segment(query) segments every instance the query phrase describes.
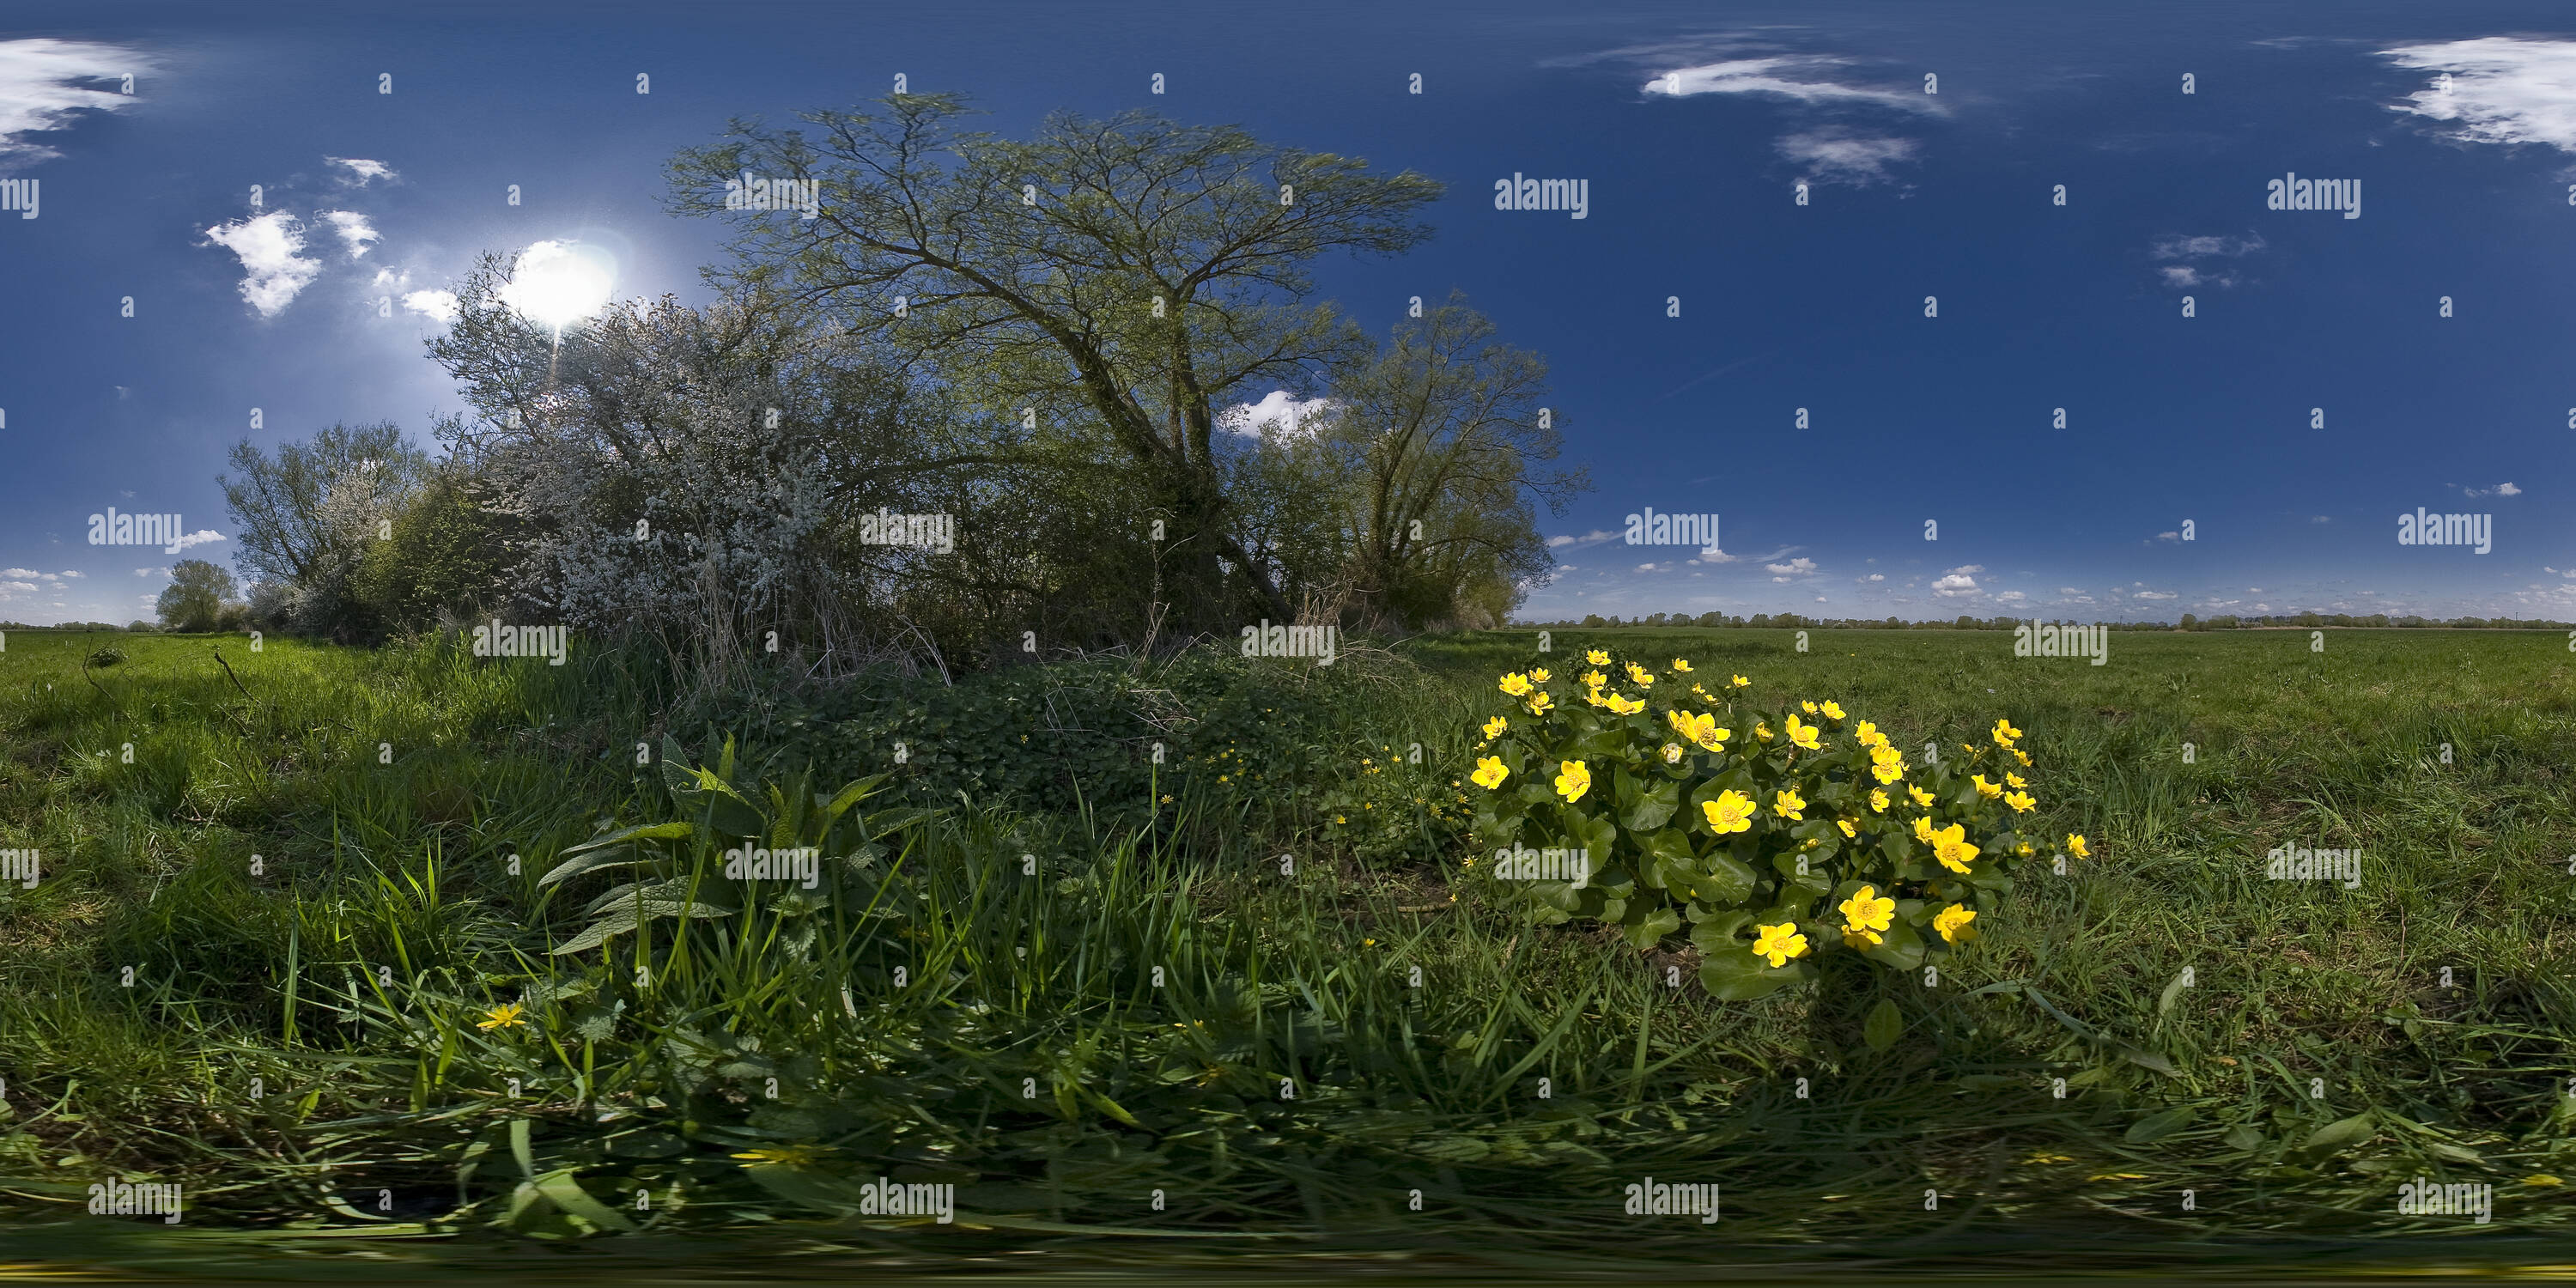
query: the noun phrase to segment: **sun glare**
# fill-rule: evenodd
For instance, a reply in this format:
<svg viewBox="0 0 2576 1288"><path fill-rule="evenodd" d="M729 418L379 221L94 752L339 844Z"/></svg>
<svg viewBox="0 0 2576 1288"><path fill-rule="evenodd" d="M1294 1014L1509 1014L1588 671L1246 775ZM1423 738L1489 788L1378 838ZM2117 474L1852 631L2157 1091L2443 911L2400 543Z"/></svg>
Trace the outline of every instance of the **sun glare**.
<svg viewBox="0 0 2576 1288"><path fill-rule="evenodd" d="M605 249L580 243L548 240L529 245L516 262L510 283L499 292L502 302L529 319L559 333L566 326L594 314L608 302L615 279L615 260Z"/></svg>

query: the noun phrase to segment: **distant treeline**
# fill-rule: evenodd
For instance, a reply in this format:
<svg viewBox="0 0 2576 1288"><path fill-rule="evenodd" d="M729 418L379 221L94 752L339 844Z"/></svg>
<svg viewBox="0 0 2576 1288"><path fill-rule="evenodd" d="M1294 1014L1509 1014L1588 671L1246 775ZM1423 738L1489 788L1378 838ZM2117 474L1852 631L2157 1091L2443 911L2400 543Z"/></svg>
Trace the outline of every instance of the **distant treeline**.
<svg viewBox="0 0 2576 1288"><path fill-rule="evenodd" d="M1513 621L1514 627L1545 628L1677 627L1926 630L2011 630L2035 618L2004 616L1985 618L1963 615L1949 621L1908 621L1892 616L1882 619L1827 619L1788 613L1745 616L1709 612L1697 615L1660 613L1625 619L1615 616L1587 615L1579 621ZM2562 630L2576 628L2576 624L2551 620L2468 617L2436 620L2415 615L2305 613L2263 616L2222 615L2204 619L2185 612L2177 622L2096 622L2091 624L2122 631L2147 631L2341 627Z"/></svg>

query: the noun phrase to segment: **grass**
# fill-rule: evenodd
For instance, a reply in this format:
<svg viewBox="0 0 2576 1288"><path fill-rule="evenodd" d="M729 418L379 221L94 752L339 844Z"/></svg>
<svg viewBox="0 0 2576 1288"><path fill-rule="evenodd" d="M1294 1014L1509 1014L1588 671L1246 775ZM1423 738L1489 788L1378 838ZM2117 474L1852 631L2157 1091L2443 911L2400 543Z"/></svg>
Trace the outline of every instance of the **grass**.
<svg viewBox="0 0 2576 1288"><path fill-rule="evenodd" d="M768 898L558 955L615 878L539 879L599 826L691 816L633 754L673 699L632 656L576 653L571 666L479 663L446 646L366 652L212 637L112 636L125 661L83 667L105 636L12 632L0 657L0 848L40 849L44 879L0 896L0 1214L31 1247L123 1246L124 1265L194 1250L367 1246L463 1266L486 1240L622 1232L596 1264L700 1236L896 1267L1009 1249L1177 1267L1325 1256L1559 1268L1705 1261L1712 1236L1741 1259L2120 1255L2220 1259L2337 1246L2370 1257L2495 1256L2565 1233L2576 1165L2567 928L2576 907L2576 658L2556 636L2510 632L2326 631L2114 635L2108 665L2014 657L2000 632L1794 632L1619 629L1554 635L1555 653L1598 643L1752 677L1756 696L1832 697L1909 745L1964 740L2005 714L2026 731L2040 798L2097 856L2025 885L1973 953L1931 988L1830 973L1820 990L1720 1005L1696 991L1687 949L1641 957L1595 930L1521 926L1456 864L1379 858L1386 833L1450 840L1422 806L1462 773L1470 723L1497 708L1493 674L1532 658L1533 631L1421 640L1381 701L1329 713L1354 787L1300 823L1256 827L1198 777L1150 825L967 799L926 818L864 803L819 839L840 864L820 896ZM145 1232L84 1214L87 1186L112 1174L184 1183L186 1226ZM857 1186L880 1176L957 1184L956 1225L860 1216ZM1723 1185L1723 1224L1622 1215L1623 1186L1647 1178ZM2494 1184L2493 1222L2397 1215L2395 1187L2413 1177ZM2265 879L2268 849L2359 848L2360 886ZM657 877L704 892L724 846L703 837L647 844ZM738 780L831 794L792 745L749 747ZM1859 1022L1884 989L1907 1021L1891 1048L1870 1050ZM481 1027L505 1003L534 1022Z"/></svg>

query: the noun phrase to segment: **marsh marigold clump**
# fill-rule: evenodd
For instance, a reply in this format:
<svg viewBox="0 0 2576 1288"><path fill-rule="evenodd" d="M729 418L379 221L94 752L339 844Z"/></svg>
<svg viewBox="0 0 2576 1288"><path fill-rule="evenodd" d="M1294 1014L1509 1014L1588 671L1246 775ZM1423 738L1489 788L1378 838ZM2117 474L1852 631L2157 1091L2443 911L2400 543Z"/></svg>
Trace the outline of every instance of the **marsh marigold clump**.
<svg viewBox="0 0 2576 1288"><path fill-rule="evenodd" d="M1516 709L1481 723L1474 822L1478 846L1587 851L1589 875L1582 881L1511 880L1512 897L1539 923L1586 919L1616 925L1639 950L1685 932L1703 954L1702 981L1717 997L1743 1000L1816 979L1819 954L1850 951L1884 969L1906 972L1969 947L2012 889L2011 866L2053 848L2038 824L2042 789L2022 774L2032 763L2009 719L1997 719L1981 740L1912 760L1874 722L1853 719L1838 700L1807 697L1756 709L1748 700L1749 678L1731 674L1720 693L1680 681L1658 689L1647 665L1591 648L1586 672L1557 683L1544 666L1499 676L1497 687ZM2068 834L2064 850L2083 857L2085 839ZM1692 668L1673 658L1667 673L1686 677ZM1635 697L1607 687L1623 680Z"/></svg>

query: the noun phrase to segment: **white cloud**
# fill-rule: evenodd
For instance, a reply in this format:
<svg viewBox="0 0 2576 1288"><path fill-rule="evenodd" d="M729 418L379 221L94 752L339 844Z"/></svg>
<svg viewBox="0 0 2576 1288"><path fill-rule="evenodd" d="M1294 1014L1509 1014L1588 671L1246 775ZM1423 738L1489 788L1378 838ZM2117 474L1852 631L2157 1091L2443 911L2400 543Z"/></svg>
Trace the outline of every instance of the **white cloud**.
<svg viewBox="0 0 2576 1288"><path fill-rule="evenodd" d="M180 552L196 546L229 540L227 536L209 529L201 529L196 532L182 536L175 544Z"/></svg>
<svg viewBox="0 0 2576 1288"><path fill-rule="evenodd" d="M2463 489L2466 496L2473 498L2492 495L2501 496L2516 496L2522 494L2522 489L2509 481L2488 489L2468 488Z"/></svg>
<svg viewBox="0 0 2576 1288"><path fill-rule="evenodd" d="M1954 572L1935 581L1931 588L1935 594L1944 597L1962 597L1982 594L1971 576Z"/></svg>
<svg viewBox="0 0 2576 1288"><path fill-rule="evenodd" d="M2019 603L2026 599L2024 592L2016 591L2006 591L1997 595L1998 602L2008 603Z"/></svg>
<svg viewBox="0 0 2576 1288"><path fill-rule="evenodd" d="M1600 529L1595 529L1581 536L1562 535L1549 538L1547 544L1552 548L1559 548L1569 546L1588 546L1618 538L1624 534Z"/></svg>
<svg viewBox="0 0 2576 1288"><path fill-rule="evenodd" d="M2391 110L2452 125L2451 136L2463 142L2506 145L2537 144L2576 153L2576 41L2493 36L2466 40L2399 46L2379 54L2401 67L2449 74L2447 90L2439 81L2391 106Z"/></svg>
<svg viewBox="0 0 2576 1288"><path fill-rule="evenodd" d="M1805 167L1809 178L1822 182L1839 181L1861 186L1889 180L1888 166L1916 161L1917 142L1899 137L1867 135L1833 126L1782 137L1774 145L1784 158Z"/></svg>
<svg viewBox="0 0 2576 1288"><path fill-rule="evenodd" d="M207 229L207 242L229 249L238 257L246 273L239 287L243 299L263 317L274 317L320 274L323 266L319 260L303 258L304 231L287 212L280 210Z"/></svg>
<svg viewBox="0 0 2576 1288"><path fill-rule="evenodd" d="M1776 583L1785 583L1793 580L1787 576L1774 576L1771 580Z"/></svg>
<svg viewBox="0 0 2576 1288"><path fill-rule="evenodd" d="M2140 590L2136 593L2135 598L2146 600L2171 600L2178 597L2176 593Z"/></svg>
<svg viewBox="0 0 2576 1288"><path fill-rule="evenodd" d="M58 575L63 578L76 579L86 576L83 572L72 570L66 570Z"/></svg>
<svg viewBox="0 0 2576 1288"><path fill-rule="evenodd" d="M1873 573L1866 579L1870 582L1876 583L1885 581L1885 575Z"/></svg>
<svg viewBox="0 0 2576 1288"><path fill-rule="evenodd" d="M399 177L390 167L379 161L364 159L348 159L325 156L326 163L341 167L350 173L341 180L363 187L373 180L380 178L390 181Z"/></svg>
<svg viewBox="0 0 2576 1288"><path fill-rule="evenodd" d="M328 223L340 238L352 259L363 258L371 243L381 238L363 213L349 211L325 211L318 216Z"/></svg>
<svg viewBox="0 0 2576 1288"><path fill-rule="evenodd" d="M1722 565L1739 561L1739 557L1727 553L1714 545L1700 550L1697 562Z"/></svg>
<svg viewBox="0 0 2576 1288"><path fill-rule="evenodd" d="M1637 565L1635 571L1650 572L1657 570L1657 564L1649 562Z"/></svg>
<svg viewBox="0 0 2576 1288"><path fill-rule="evenodd" d="M2057 594L2070 596L2079 595L2083 593L2080 588L2068 587L2059 587Z"/></svg>
<svg viewBox="0 0 2576 1288"><path fill-rule="evenodd" d="M134 574L139 577L148 577L158 573L166 575L167 569L138 568L134 570Z"/></svg>
<svg viewBox="0 0 2576 1288"><path fill-rule="evenodd" d="M9 580L11 581L0 581L0 593L5 595L30 594L37 592L40 588L32 582Z"/></svg>
<svg viewBox="0 0 2576 1288"><path fill-rule="evenodd" d="M460 308L457 296L445 290L427 290L407 293L401 299L402 307L408 311L421 314L443 323L453 323L459 315Z"/></svg>
<svg viewBox="0 0 2576 1288"><path fill-rule="evenodd" d="M1765 570L1774 574L1805 575L1814 573L1817 567L1813 560L1805 557L1797 557L1785 563L1765 564Z"/></svg>
<svg viewBox="0 0 2576 1288"><path fill-rule="evenodd" d="M1285 390L1274 390L1257 403L1233 405L1218 414L1218 426L1225 431L1249 437L1259 437L1266 431L1294 434L1311 434L1334 405L1330 399L1299 400Z"/></svg>
<svg viewBox="0 0 2576 1288"><path fill-rule="evenodd" d="M0 577L14 578L36 578L44 575L36 570L20 568L0 569Z"/></svg>
<svg viewBox="0 0 2576 1288"><path fill-rule="evenodd" d="M2165 235L2155 238L2150 244L2150 256L2158 260L2191 259L2213 257L2239 257L2265 248L2267 244L2258 233L2249 233L2246 237Z"/></svg>
<svg viewBox="0 0 2576 1288"><path fill-rule="evenodd" d="M2156 534L2156 540L2179 543L2180 539L2179 531L2167 531Z"/></svg>
<svg viewBox="0 0 2576 1288"><path fill-rule="evenodd" d="M1953 568L1947 571L1952 575L1969 576L1985 572L1986 568L1982 565L1969 564Z"/></svg>
<svg viewBox="0 0 2576 1288"><path fill-rule="evenodd" d="M76 111L120 111L138 100L121 92L121 88L75 83L119 79L130 73L139 75L155 66L148 58L116 46L45 38L0 41L0 170L58 158L60 151L27 136L68 128Z"/></svg>
<svg viewBox="0 0 2576 1288"><path fill-rule="evenodd" d="M1644 88L1644 93L1683 97L1710 94L1751 94L1787 98L1806 105L1870 104L1925 113L1938 113L1939 104L1919 92L1919 86L1906 89L1884 89L1838 84L1829 75L1852 64L1845 58L1817 55L1779 55L1767 57L1731 60L1658 72Z"/></svg>

